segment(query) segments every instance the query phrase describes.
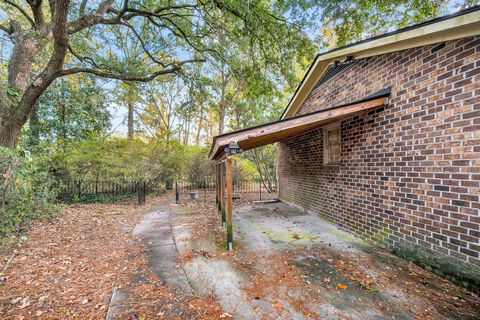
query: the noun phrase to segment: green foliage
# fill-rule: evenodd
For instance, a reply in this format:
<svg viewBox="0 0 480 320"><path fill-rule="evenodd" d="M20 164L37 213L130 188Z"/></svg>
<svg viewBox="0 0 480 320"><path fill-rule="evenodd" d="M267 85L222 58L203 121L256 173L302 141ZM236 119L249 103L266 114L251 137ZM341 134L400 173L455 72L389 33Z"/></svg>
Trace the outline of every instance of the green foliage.
<svg viewBox="0 0 480 320"><path fill-rule="evenodd" d="M13 98L18 98L19 94L19 92L10 86L8 82L5 82L4 84L5 90L8 95Z"/></svg>
<svg viewBox="0 0 480 320"><path fill-rule="evenodd" d="M11 149L0 147L0 247L8 243L33 219L44 217L50 217L58 211L58 207L53 204L56 194L53 181L42 158L38 157L21 156L19 151Z"/></svg>
<svg viewBox="0 0 480 320"><path fill-rule="evenodd" d="M105 92L92 76L87 76L86 75L57 80L41 97L38 112L39 120L39 140L51 142L62 139L64 144L72 140L81 140L104 133L109 128L109 119L110 115L107 109L107 97Z"/></svg>
<svg viewBox="0 0 480 320"><path fill-rule="evenodd" d="M111 137L106 139L94 138L76 142L72 140L66 147L59 147L54 145L50 147L43 147L43 149L50 149L50 157L53 163L50 167L54 168L55 174L60 180L86 180L125 181L164 181L169 178L177 177L182 174L187 158L187 148L173 140L166 149L154 139L138 138L132 140L118 137Z"/></svg>
<svg viewBox="0 0 480 320"><path fill-rule="evenodd" d="M324 0L317 3L321 12L322 34L319 35L319 42L325 47L332 48L346 45L350 43L374 36L434 18L446 12L446 8L451 1L445 0L434 1L426 0L396 0L392 1L388 0L377 1L369 0L357 0L353 1L343 0L339 1L335 0Z"/></svg>
<svg viewBox="0 0 480 320"><path fill-rule="evenodd" d="M271 145L267 145L256 149L250 150L244 153L243 157L253 163L264 186L270 191L274 191L274 183L277 179L277 170L278 148L276 144Z"/></svg>

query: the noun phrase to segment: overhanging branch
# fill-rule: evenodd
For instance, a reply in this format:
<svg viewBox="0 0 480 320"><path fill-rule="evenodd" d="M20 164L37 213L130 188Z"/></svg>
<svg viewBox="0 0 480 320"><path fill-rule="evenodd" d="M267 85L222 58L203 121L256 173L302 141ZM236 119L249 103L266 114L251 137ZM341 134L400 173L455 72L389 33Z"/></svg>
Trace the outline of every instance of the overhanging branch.
<svg viewBox="0 0 480 320"><path fill-rule="evenodd" d="M101 70L80 66L62 70L56 73L55 76L56 78L73 74L80 73L88 73L96 75L100 77L115 79L123 81L148 82L158 77L159 76L174 73L180 70L182 66L189 63L204 62L206 59L190 59L192 60L187 60L177 63L173 63L167 68L162 69L155 72L147 76L143 76L127 75Z"/></svg>
<svg viewBox="0 0 480 320"><path fill-rule="evenodd" d="M21 6L17 4L12 1L8 0L4 0L4 2L15 8L27 19L31 26L35 28L35 24L33 20L28 14Z"/></svg>

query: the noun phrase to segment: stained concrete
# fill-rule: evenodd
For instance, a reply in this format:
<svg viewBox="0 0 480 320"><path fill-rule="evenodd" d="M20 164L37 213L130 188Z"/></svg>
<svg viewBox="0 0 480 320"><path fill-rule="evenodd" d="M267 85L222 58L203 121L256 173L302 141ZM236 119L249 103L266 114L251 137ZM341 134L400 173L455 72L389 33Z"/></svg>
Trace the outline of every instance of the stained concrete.
<svg viewBox="0 0 480 320"><path fill-rule="evenodd" d="M235 215L234 227L237 232L236 236L241 240L246 248L250 250L283 249L302 247L323 246L335 251L350 252L368 252L372 247L360 239L353 236L341 230L337 227L316 215L307 213L293 206L280 202L275 203L263 204L254 204L240 208Z"/></svg>
<svg viewBox="0 0 480 320"><path fill-rule="evenodd" d="M133 238L142 241L148 248L147 252L149 259L149 264L154 272L164 281L168 284L176 287L182 294L193 294L181 262L179 258L179 253L173 235L172 227L170 222L172 215L172 211L163 208L149 213L144 216L134 229L132 233Z"/></svg>
<svg viewBox="0 0 480 320"><path fill-rule="evenodd" d="M123 307L122 302L123 301L127 299L128 294L125 292L119 289L115 288L112 293L107 314L105 319L108 320L112 320L116 319L116 314L120 312Z"/></svg>
<svg viewBox="0 0 480 320"><path fill-rule="evenodd" d="M172 287L172 290L184 296L191 296L193 293L179 257L179 252L176 246L171 225L172 211L164 208L160 207L144 215L140 221L135 227L132 232L132 238L129 243L132 245L139 241L147 247L148 263L151 269L159 278ZM106 320L113 320L117 318L116 314L120 312L125 308L124 302L128 297L128 293L119 289L114 289L106 317ZM135 275L132 279L133 283L139 283L145 281L142 275ZM136 259L136 256L129 256L129 259Z"/></svg>
<svg viewBox="0 0 480 320"><path fill-rule="evenodd" d="M307 315L298 312L289 302L292 298L307 302L308 309L324 319L416 319L410 312L412 306L421 309L435 307L415 300L415 305L404 296L399 286L392 284L381 292L372 292L361 286L342 270L336 269L332 262L317 254L309 254L315 250L302 250L313 247L321 247L328 251L346 253L356 256L366 256L375 254L371 246L315 215L307 213L284 203L272 203L268 204L255 204L241 208L234 214L234 239L237 249L236 255L255 253L258 258L252 265L251 271L240 270L236 268L232 259L222 257L223 248L216 247L214 235L206 239L197 239L193 237L195 225L187 220L181 208L166 209L161 208L144 216L133 232L134 241L141 241L148 246L149 264L161 279L178 289L184 295L195 294L206 297L215 296L224 311L239 319L310 319ZM267 259L270 254L283 252L285 250L297 252L292 262L308 285L291 288L281 284L276 287L274 295L253 299L249 298L245 290L251 285L250 280L251 272L264 274L273 273L276 267ZM390 258L376 267L360 265L357 267L373 277L378 273L388 274L394 267L396 257L386 254ZM204 256L196 257L182 266L178 257L192 250L208 252L215 257ZM443 319L475 319L461 315L449 314ZM338 283L347 285L348 289L339 291L336 287ZM279 302L283 306L281 311L275 309L273 302ZM331 278L331 284L324 284L325 277ZM394 274L411 281L408 274L402 275ZM312 289L317 302L311 303L312 295Z"/></svg>

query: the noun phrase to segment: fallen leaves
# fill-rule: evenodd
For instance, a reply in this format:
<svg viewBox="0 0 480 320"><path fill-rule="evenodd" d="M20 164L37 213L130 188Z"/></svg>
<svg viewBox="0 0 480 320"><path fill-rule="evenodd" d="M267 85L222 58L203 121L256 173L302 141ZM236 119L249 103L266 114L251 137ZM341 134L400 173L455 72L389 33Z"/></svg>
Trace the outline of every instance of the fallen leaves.
<svg viewBox="0 0 480 320"><path fill-rule="evenodd" d="M153 206L153 201L148 205L139 207L129 203L83 205L74 205L67 207L64 213L51 220L37 221L23 239L29 239L1 253L0 262L3 266L0 287L0 319L30 319L34 317L45 319L56 318L70 318L75 317L85 319L104 318L111 294L112 286L118 277L127 255L127 245L131 230L140 217Z"/></svg>
<svg viewBox="0 0 480 320"><path fill-rule="evenodd" d="M338 283L340 284L337 284L337 288L340 289L347 289L348 287L348 285L342 283Z"/></svg>
<svg viewBox="0 0 480 320"><path fill-rule="evenodd" d="M225 318L233 318L233 316L227 313L224 313L220 315L220 319L221 317L222 319Z"/></svg>

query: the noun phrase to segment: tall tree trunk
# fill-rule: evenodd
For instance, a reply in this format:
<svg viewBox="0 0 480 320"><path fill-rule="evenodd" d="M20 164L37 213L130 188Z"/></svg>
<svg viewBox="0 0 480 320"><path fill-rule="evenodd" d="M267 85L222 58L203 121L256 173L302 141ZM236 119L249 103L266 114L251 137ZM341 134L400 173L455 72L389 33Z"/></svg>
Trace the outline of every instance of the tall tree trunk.
<svg viewBox="0 0 480 320"><path fill-rule="evenodd" d="M223 134L224 133L225 119L226 112L225 108L222 103L221 107L219 114L219 135Z"/></svg>
<svg viewBox="0 0 480 320"><path fill-rule="evenodd" d="M60 110L61 128L61 137L64 141L64 144L67 137L67 112L66 108L65 103L60 103Z"/></svg>
<svg viewBox="0 0 480 320"><path fill-rule="evenodd" d="M43 47L41 34L46 35L43 21L38 25L40 33L22 30L21 24L13 20L10 24L12 31L9 36L13 39L14 45L8 67L8 83L10 88L14 90L19 102L8 102L3 85L0 84L0 146L16 147L22 127L28 120L37 100L57 76L57 72L61 70L68 48L68 40L67 19L70 0L63 1L55 1L55 10L53 14L50 31L53 37L53 50L48 62L42 72L36 77L34 82L30 84L31 76L31 71L36 58L41 58L38 53ZM37 15L36 20L42 12L36 9L36 4L32 7Z"/></svg>
<svg viewBox="0 0 480 320"><path fill-rule="evenodd" d="M190 133L190 116L188 116L185 123L185 128L184 139L183 143L186 147L188 145L188 141Z"/></svg>
<svg viewBox="0 0 480 320"><path fill-rule="evenodd" d="M40 138L39 116L38 114L39 108L39 102L37 101L30 115L29 124L29 136L30 134L29 140L29 144L33 146L38 145Z"/></svg>
<svg viewBox="0 0 480 320"><path fill-rule="evenodd" d="M22 126L18 121L11 119L0 118L0 146L11 148L15 148L17 146Z"/></svg>
<svg viewBox="0 0 480 320"><path fill-rule="evenodd" d="M133 103L129 102L127 103L128 109L127 127L128 129L127 136L129 140L132 140L134 136L134 110Z"/></svg>
<svg viewBox="0 0 480 320"><path fill-rule="evenodd" d="M205 105L201 104L200 108L200 117L197 132L196 136L195 145L199 145L200 141L200 137L201 131L203 127L204 117L204 106Z"/></svg>

